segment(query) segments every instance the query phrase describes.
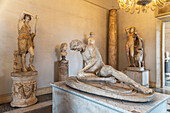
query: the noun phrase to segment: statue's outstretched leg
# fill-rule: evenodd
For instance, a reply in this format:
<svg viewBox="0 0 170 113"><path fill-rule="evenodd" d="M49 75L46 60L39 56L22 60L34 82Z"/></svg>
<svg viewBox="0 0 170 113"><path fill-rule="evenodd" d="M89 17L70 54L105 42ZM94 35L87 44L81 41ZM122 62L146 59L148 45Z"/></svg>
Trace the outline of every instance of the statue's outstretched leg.
<svg viewBox="0 0 170 113"><path fill-rule="evenodd" d="M26 53L23 53L22 56L22 70L23 72L27 72L26 65L25 66L26 60Z"/></svg>
<svg viewBox="0 0 170 113"><path fill-rule="evenodd" d="M133 80L123 73L116 70L112 67L108 65L105 65L105 67L104 65L100 71L100 74L103 75L110 75L108 74L112 75L117 79L122 82L124 82L132 85L140 91L146 94L149 94L153 92L153 90L145 87L141 85L138 83L137 83Z"/></svg>
<svg viewBox="0 0 170 113"><path fill-rule="evenodd" d="M117 80L113 77L108 76L110 77L101 77L97 76L93 73L83 72L80 71L78 74L77 78L79 78L77 79L81 81L92 82L105 82L112 83L112 84L116 83Z"/></svg>
<svg viewBox="0 0 170 113"><path fill-rule="evenodd" d="M28 51L29 51L30 55L29 62L29 67L32 71L36 71L33 65L31 64L33 64L34 56L34 51L33 47L30 47Z"/></svg>
<svg viewBox="0 0 170 113"><path fill-rule="evenodd" d="M132 46L128 49L130 49L130 53L132 60L132 64L135 68L134 56L134 45L130 45Z"/></svg>
<svg viewBox="0 0 170 113"><path fill-rule="evenodd" d="M126 45L126 51L128 59L129 65L130 67L131 65L131 63L129 53L129 47L127 43Z"/></svg>

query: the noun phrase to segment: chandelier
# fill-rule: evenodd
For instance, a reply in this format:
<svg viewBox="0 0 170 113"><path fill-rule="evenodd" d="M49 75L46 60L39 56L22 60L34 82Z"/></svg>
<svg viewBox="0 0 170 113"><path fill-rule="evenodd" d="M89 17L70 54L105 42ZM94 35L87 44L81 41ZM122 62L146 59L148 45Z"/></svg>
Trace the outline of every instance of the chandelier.
<svg viewBox="0 0 170 113"><path fill-rule="evenodd" d="M136 9L137 13L140 13L141 11L145 13L147 12L147 9L151 9L153 12L155 9L155 7L159 7L160 8L165 6L169 0L118 0L119 6L119 7L125 11L126 12L130 12L132 15L135 11Z"/></svg>

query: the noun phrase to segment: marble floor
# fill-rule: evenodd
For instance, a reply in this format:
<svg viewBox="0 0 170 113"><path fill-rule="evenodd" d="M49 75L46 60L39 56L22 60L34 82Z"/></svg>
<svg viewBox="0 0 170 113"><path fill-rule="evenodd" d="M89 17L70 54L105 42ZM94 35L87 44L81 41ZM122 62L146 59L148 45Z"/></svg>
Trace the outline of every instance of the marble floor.
<svg viewBox="0 0 170 113"><path fill-rule="evenodd" d="M52 113L52 94L48 94L40 96L36 97L38 98L38 100L37 104L24 108L14 108L10 106L10 103L0 105L0 113ZM154 88L155 91L160 93L169 94L170 96L170 92L163 89L156 89ZM167 113L170 113L170 103L168 104L167 105Z"/></svg>

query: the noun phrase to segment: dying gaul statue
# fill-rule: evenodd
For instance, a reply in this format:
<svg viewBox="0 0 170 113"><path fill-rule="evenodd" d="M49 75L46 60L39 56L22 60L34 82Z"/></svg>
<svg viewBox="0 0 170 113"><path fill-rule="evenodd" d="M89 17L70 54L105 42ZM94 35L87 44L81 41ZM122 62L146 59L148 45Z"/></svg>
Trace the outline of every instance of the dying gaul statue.
<svg viewBox="0 0 170 113"><path fill-rule="evenodd" d="M85 67L81 70L79 71L77 76L79 80L80 79L85 79L91 78L89 79L95 78L93 79L101 77L101 79L108 81L110 81L112 83L116 82L118 80L123 82L128 83L136 87L137 89L146 94L148 94L152 93L152 89L147 88L137 83L133 80L128 77L128 76L121 72L108 65L105 65L100 54L100 53L97 48L94 44L91 44L85 45L82 41L78 40L73 40L70 44L70 49L73 50L79 51L81 54L85 63Z"/></svg>
<svg viewBox="0 0 170 113"><path fill-rule="evenodd" d="M154 91L141 85L128 77L128 76L121 72L115 69L109 65L105 65L100 54L100 53L94 43L88 43L87 45L82 42L83 41L77 40L73 40L70 44L70 49L75 51L79 51L82 56L83 60L84 60L85 64L84 68L79 71L76 78L74 77L68 77L66 80L66 84L70 86L71 87L91 93L108 97L131 101L138 101L143 102L150 101L150 99L153 99ZM105 84L105 86L101 86L93 87L96 85L102 84L100 83L109 83L109 86L115 84L119 83L117 82L121 83L120 82L128 84L138 91L142 93L142 95L149 95L149 97L152 97L148 99L148 97L144 99L143 98L141 99L142 96L135 96L132 98L127 97L121 92L117 91L113 91L113 89L109 87ZM90 82L95 82L95 85L86 85L88 84L85 84ZM125 96L120 95L121 93ZM131 90L132 92L134 91L132 90ZM117 92L116 94L114 93ZM132 95L135 93L131 94Z"/></svg>
<svg viewBox="0 0 170 113"><path fill-rule="evenodd" d="M123 100L137 102L144 102L151 101L155 96L154 90L145 87L136 82L123 73L115 69L111 66L109 65L105 65L100 54L100 53L95 45L95 39L93 38L89 38L91 39L87 41L89 42L86 46L83 42L79 40L75 40L71 41L70 45L70 49L75 51L79 51L85 63L84 68L79 71L76 77L70 76L72 77L67 77L65 81L67 85L75 89L97 95L107 97Z"/></svg>

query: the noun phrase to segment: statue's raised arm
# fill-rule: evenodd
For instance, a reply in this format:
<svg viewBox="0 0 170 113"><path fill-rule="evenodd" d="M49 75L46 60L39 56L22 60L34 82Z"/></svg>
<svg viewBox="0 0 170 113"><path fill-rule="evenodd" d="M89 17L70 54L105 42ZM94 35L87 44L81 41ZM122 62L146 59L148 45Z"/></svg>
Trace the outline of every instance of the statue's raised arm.
<svg viewBox="0 0 170 113"><path fill-rule="evenodd" d="M35 26L35 35L36 33L36 26L38 18L38 16L37 15L33 15L31 12L24 10L23 11L20 16L18 22L18 34L19 34L22 27L24 23L27 23L29 26L29 20L30 22L32 18L36 19ZM27 20L27 18L28 18L28 19Z"/></svg>

